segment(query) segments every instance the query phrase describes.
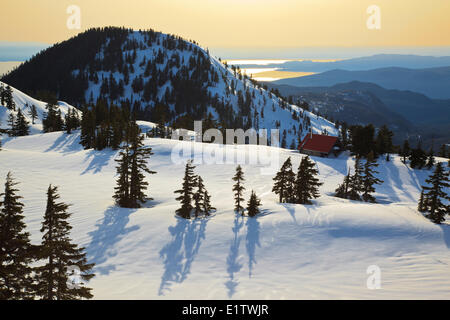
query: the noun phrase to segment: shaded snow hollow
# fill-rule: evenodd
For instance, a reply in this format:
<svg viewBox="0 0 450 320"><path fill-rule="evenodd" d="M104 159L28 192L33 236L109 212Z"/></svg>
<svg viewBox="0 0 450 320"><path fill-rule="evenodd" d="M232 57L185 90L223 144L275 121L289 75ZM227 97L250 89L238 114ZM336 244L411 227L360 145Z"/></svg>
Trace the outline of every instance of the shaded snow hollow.
<svg viewBox="0 0 450 320"><path fill-rule="evenodd" d="M150 167L158 173L149 177L151 201L143 208L135 210L115 207L111 197L113 193L117 152L109 150L98 151L81 149L78 131L70 135L60 132L4 139L0 159L0 184L4 183L7 172L11 171L19 183L20 195L24 197L26 222L34 243L40 243L40 228L46 204L45 193L49 183L60 186L61 200L71 204L72 238L86 248L89 260L96 263L95 270L96 276L90 283L96 299L335 299L450 299L450 225L433 225L416 210L421 185L429 174L429 170L412 170L394 156L391 162L380 161L380 178L386 181L377 190L378 204L361 203L332 197L332 193L354 162L345 154L336 159L315 158L323 184L320 188L321 197L309 206L277 203L277 196L271 192L273 176L261 175L259 165L243 165L247 201L252 188L262 200L263 214L256 218L236 217L233 211L232 179L236 165L198 165L195 171L203 177L217 212L212 218L188 221L177 218L174 213L179 206L173 192L180 187L185 165L171 163L171 150L177 142L163 139L145 139L155 153L150 160ZM381 290L367 289L367 267L377 265L381 271ZM296 170L302 155L288 150L276 149L280 156L280 165L290 155ZM264 146L226 146L246 156Z"/></svg>

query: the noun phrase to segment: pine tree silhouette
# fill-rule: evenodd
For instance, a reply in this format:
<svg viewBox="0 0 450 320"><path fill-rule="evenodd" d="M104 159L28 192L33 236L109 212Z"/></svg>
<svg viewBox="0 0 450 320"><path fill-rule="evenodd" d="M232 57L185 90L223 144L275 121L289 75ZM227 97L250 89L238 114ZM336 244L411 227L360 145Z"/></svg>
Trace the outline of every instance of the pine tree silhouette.
<svg viewBox="0 0 450 320"><path fill-rule="evenodd" d="M242 205L241 204L243 203L244 199L242 196L242 194L245 189L245 188L242 184L243 181L245 181L244 174L240 165L239 164L236 168L236 172L234 177L231 179L236 182L233 186L232 192L233 190L234 192L235 206L235 211L239 213L243 214L244 209Z"/></svg>
<svg viewBox="0 0 450 320"><path fill-rule="evenodd" d="M41 230L43 234L40 250L40 258L45 261L45 264L36 268L37 289L37 293L42 299L49 300L70 300L84 298L90 299L94 296L90 293L92 289L85 286L85 282L91 279L94 275L91 270L95 264L88 264L83 247L78 247L69 237L71 227L68 221L71 215L68 211L69 205L62 202L57 202L59 198L57 187L50 185L47 192L47 205ZM72 285L69 272L71 267L75 267L80 271L79 278L80 282Z"/></svg>
<svg viewBox="0 0 450 320"><path fill-rule="evenodd" d="M429 192L424 192L423 201L423 206L424 211L430 213L426 216L435 223L439 224L444 221L446 215L450 214L450 205L443 203L443 200L450 201L450 196L443 190L450 187L449 178L450 172L444 169L441 162L436 164L434 173L427 179L424 181L431 186L423 186L423 189Z"/></svg>
<svg viewBox="0 0 450 320"><path fill-rule="evenodd" d="M30 299L34 298L34 292L31 263L34 261L33 252L33 247L30 243L29 237L29 233L25 231L26 227L24 222L23 205L20 201L22 197L17 195L18 190L15 186L19 183L14 182L10 172L6 178L5 188L4 193L0 194L3 198L0 202L0 300L11 299L15 300L22 299Z"/></svg>
<svg viewBox="0 0 450 320"><path fill-rule="evenodd" d="M197 190L194 195L193 193L194 207L194 213L196 218L197 218L199 214L203 212L203 208L205 188L204 189L203 179L199 176L198 175L196 179L196 184Z"/></svg>
<svg viewBox="0 0 450 320"><path fill-rule="evenodd" d="M315 165L308 156L302 158L298 170L297 176L295 182L295 195L296 203L301 204L312 204L311 199L320 197L318 187L322 185L316 177L318 175L318 171L315 167Z"/></svg>
<svg viewBox="0 0 450 320"><path fill-rule="evenodd" d="M337 189L335 191L335 197L344 198L342 199L347 199L349 195L349 191L350 179L351 178L350 173L350 169L348 173L344 178L344 179L343 183L339 185Z"/></svg>
<svg viewBox="0 0 450 320"><path fill-rule="evenodd" d="M191 211L193 208L191 203L193 195L193 189L196 184L196 177L193 171L195 167L192 164L192 160L189 160L186 164L185 170L185 174L183 180L182 189L176 190L175 193L179 193L181 195L175 199L181 202L181 207L176 210L176 214L185 219L190 219L191 215Z"/></svg>
<svg viewBox="0 0 450 320"><path fill-rule="evenodd" d="M294 202L294 185L295 175L292 170L292 166L291 159L290 156L283 164L280 170L273 179L274 181L274 185L271 191L279 195L279 203L288 202Z"/></svg>
<svg viewBox="0 0 450 320"><path fill-rule="evenodd" d="M257 215L260 212L259 207L261 204L260 200L256 195L254 191L252 189L251 194L251 195L247 205L247 213L249 217L253 217Z"/></svg>
<svg viewBox="0 0 450 320"><path fill-rule="evenodd" d="M19 108L17 115L14 125L14 129L13 129L15 137L16 136L24 136L29 135L29 124L20 109Z"/></svg>
<svg viewBox="0 0 450 320"><path fill-rule="evenodd" d="M372 196L371 193L375 192L374 184L381 184L383 181L375 177L374 174L379 172L373 169L378 166L372 150L368 155L364 167L364 175L362 178L362 199L366 202L376 203L375 197Z"/></svg>
<svg viewBox="0 0 450 320"><path fill-rule="evenodd" d="M348 199L360 201L361 200L360 193L363 189L362 178L362 173L363 169L361 164L361 160L359 156L357 156L355 160L355 170L354 174L350 177L349 184Z"/></svg>

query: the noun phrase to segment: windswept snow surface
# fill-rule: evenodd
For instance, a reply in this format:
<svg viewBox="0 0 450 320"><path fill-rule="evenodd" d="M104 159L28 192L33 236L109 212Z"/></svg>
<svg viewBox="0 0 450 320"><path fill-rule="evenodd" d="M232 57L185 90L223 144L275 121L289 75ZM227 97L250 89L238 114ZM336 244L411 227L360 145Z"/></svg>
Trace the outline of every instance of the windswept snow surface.
<svg viewBox="0 0 450 320"><path fill-rule="evenodd" d="M26 222L36 245L41 239L40 229L46 203L46 189L50 183L59 186L61 200L71 204L72 239L87 249L89 261L95 262L96 277L89 283L96 299L392 299L450 299L450 225L433 225L416 210L421 185L429 174L429 170L412 170L395 157L389 162L380 159L380 178L386 182L377 188L378 204L368 204L335 198L331 195L349 168L353 168L353 160L345 154L336 159L315 158L324 185L320 187L321 196L311 205L279 204L272 191L272 175L261 175L260 165L243 165L247 200L253 188L262 200L263 213L257 218L237 217L233 211L232 177L235 171L235 164L199 164L195 171L203 177L217 211L211 218L187 221L174 216L178 205L174 193L181 185L185 165L172 163L171 152L177 143L193 144L157 138L144 140L153 148L154 154L150 160L151 169L158 173L147 178L150 184L149 194L155 199L140 209L124 209L114 206L112 196L115 183L116 151L83 150L79 143L79 131L70 135L58 132L16 138L3 138L3 149L0 153L0 182L2 186L8 170L20 182L18 186L25 205ZM367 288L368 267L374 265L381 269L381 289L373 290ZM280 154L280 164L290 155L296 170L302 155L288 150L273 149ZM240 154L251 154L266 146L226 146ZM219 149L220 145L207 145Z"/></svg>

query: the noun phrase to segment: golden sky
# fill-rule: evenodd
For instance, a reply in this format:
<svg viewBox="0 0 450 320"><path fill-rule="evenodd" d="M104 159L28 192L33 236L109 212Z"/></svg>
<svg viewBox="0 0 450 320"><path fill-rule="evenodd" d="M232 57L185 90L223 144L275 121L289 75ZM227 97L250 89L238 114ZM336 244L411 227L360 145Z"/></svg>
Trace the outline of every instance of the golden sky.
<svg viewBox="0 0 450 320"><path fill-rule="evenodd" d="M62 41L90 27L107 26L111 25L145 29L150 28L167 33L173 33L197 41L205 47L263 47L267 48L282 47L352 47L379 46L450 46L450 0L253 0L68 0L1 0L0 9L0 41L27 41L51 43ZM81 30L69 30L65 24L69 15L65 11L69 5L78 5L81 10ZM365 9L374 4L381 8L381 30L367 30L366 23L369 16Z"/></svg>

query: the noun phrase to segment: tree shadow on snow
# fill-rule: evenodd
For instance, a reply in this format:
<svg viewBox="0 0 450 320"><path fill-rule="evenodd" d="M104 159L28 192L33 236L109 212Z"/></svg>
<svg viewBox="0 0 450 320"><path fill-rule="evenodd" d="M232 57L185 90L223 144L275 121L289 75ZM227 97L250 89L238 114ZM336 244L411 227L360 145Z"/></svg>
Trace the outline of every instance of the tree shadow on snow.
<svg viewBox="0 0 450 320"><path fill-rule="evenodd" d="M91 171L94 175L95 174L101 171L103 167L107 166L109 163L112 157L115 155L115 151L110 150L108 149L107 149L99 151L100 150L92 150L87 153L85 161L89 159L90 159L90 162L86 169L80 174L83 175Z"/></svg>
<svg viewBox="0 0 450 320"><path fill-rule="evenodd" d="M229 280L225 284L228 290L228 297L231 298L235 293L239 282L235 279L234 274L240 271L243 265L238 261L239 253L239 249L241 238L239 235L241 228L242 230L244 217L240 213L235 213L234 224L232 228L233 234L233 238L231 242L229 253L227 259L227 271L229 276Z"/></svg>
<svg viewBox="0 0 450 320"><path fill-rule="evenodd" d="M282 206L285 207L285 208L291 216L295 224L298 224L296 218L295 214L296 204L285 203L281 203Z"/></svg>
<svg viewBox="0 0 450 320"><path fill-rule="evenodd" d="M124 236L131 232L138 230L139 226L126 227L129 221L129 215L136 211L136 209L121 208L116 206L111 206L106 210L102 221L97 224L97 228L98 229L88 234L93 238L87 248L87 256L89 261L96 264L94 271L107 276L111 271L115 270L115 266L111 264L110 265L100 266L107 261L109 257L114 257L117 253L114 247Z"/></svg>
<svg viewBox="0 0 450 320"><path fill-rule="evenodd" d="M247 228L246 243L246 247L248 256L248 260L249 278L251 277L254 263L256 265L256 258L255 254L256 250L256 246L260 246L259 238L260 230L260 224L256 217L250 218L249 216L246 223Z"/></svg>
<svg viewBox="0 0 450 320"><path fill-rule="evenodd" d="M83 148L80 144L79 135L77 134L72 133L72 134L63 133L60 137L58 137L50 147L45 150L45 152L55 152L72 153L77 152L83 150Z"/></svg>
<svg viewBox="0 0 450 320"><path fill-rule="evenodd" d="M172 237L172 239L160 252L160 256L164 261L164 269L158 294L163 296L165 292L170 287L171 283L181 283L185 281L190 272L191 266L198 252L202 242L205 238L205 231L209 218L197 219L192 219L190 220L177 217L177 222L175 226L170 226L168 230Z"/></svg>

